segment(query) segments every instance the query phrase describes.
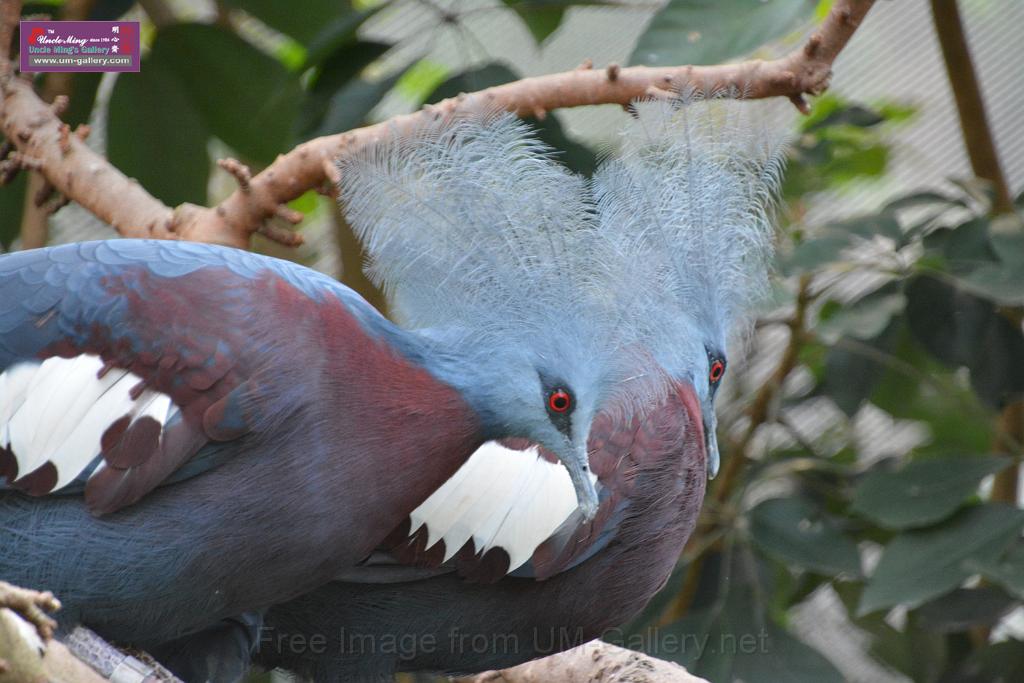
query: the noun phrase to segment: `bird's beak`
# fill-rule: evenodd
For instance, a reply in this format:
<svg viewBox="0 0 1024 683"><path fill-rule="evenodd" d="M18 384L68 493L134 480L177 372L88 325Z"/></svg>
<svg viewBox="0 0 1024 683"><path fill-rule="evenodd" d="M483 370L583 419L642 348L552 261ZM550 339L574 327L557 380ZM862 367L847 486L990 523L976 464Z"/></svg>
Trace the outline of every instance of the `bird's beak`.
<svg viewBox="0 0 1024 683"><path fill-rule="evenodd" d="M598 496L594 481L590 471L587 444L583 443L577 447L567 440L568 456L561 459L568 472L574 487L579 509L587 522L591 521L595 517L599 503Z"/></svg>
<svg viewBox="0 0 1024 683"><path fill-rule="evenodd" d="M703 422L703 427L705 443L707 467L708 479L714 479L719 471L720 463L720 457L717 440L717 418L713 408L709 408L704 411Z"/></svg>

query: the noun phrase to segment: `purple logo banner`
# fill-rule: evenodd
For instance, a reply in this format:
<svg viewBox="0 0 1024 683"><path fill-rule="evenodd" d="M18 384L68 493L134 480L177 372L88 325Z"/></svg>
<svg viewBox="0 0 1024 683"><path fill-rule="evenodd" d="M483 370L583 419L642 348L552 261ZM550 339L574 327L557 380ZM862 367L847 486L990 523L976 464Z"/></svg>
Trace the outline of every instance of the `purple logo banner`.
<svg viewBox="0 0 1024 683"><path fill-rule="evenodd" d="M138 72L140 68L140 43L139 22L119 21L20 21L20 67L22 72Z"/></svg>

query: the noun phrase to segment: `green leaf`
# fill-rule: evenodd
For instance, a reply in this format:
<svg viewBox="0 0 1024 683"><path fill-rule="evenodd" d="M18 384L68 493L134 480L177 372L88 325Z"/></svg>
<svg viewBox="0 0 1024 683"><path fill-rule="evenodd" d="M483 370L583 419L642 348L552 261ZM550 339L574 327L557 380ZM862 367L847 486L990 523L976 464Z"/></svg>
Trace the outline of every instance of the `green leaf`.
<svg viewBox="0 0 1024 683"><path fill-rule="evenodd" d="M587 176L591 175L597 166L597 155L590 149L566 135L556 114L550 113L542 121L532 116L523 119L536 130L537 137L558 151L556 158L572 170ZM473 92L516 80L519 76L503 64L490 64L482 67L461 73L446 80L428 97L427 102L435 103L447 98L454 97L463 92Z"/></svg>
<svg viewBox="0 0 1024 683"><path fill-rule="evenodd" d="M856 543L841 532L836 522L805 498L778 498L764 501L749 512L751 537L765 552L782 562L827 575L844 574L857 577L860 573L860 559Z"/></svg>
<svg viewBox="0 0 1024 683"><path fill-rule="evenodd" d="M216 26L200 24L178 24L159 31L148 61L150 69L157 62L178 80L196 111L202 116L211 132L242 155L260 163L267 163L290 146L292 129L303 95L297 76L287 71L283 65L229 31ZM143 64L141 76L147 77L147 65ZM165 135L175 127L164 130Z"/></svg>
<svg viewBox="0 0 1024 683"><path fill-rule="evenodd" d="M898 344L900 333L900 325L891 322L872 339L860 341L853 334L843 335L827 352L820 392L831 398L848 417L854 416L863 404L874 392L886 369L878 360L877 354L890 355ZM870 320L864 324L874 325L876 321Z"/></svg>
<svg viewBox="0 0 1024 683"><path fill-rule="evenodd" d="M906 286L907 305L906 310L909 328L922 345L940 361L952 367L965 366L970 370L971 385L979 397L992 407L999 408L1024 392L1024 347L1024 338L1019 325L1014 324L1000 313L993 304L945 281L929 276L916 276Z"/></svg>
<svg viewBox="0 0 1024 683"><path fill-rule="evenodd" d="M358 14L346 0L303 0L300 9L290 3L277 0L224 0L225 4L243 10L256 17L269 27L288 35L303 44L307 44L323 30L324 26L334 21L347 19Z"/></svg>
<svg viewBox="0 0 1024 683"><path fill-rule="evenodd" d="M643 648L652 655L680 663L692 673L711 681L745 681L749 683L838 683L843 679L828 660L787 632L777 620L766 614L761 596L774 592L767 565L746 546L731 550L732 559L716 569L709 570L715 583L727 586L726 591L706 606L692 608L686 616L667 626L647 630L649 640Z"/></svg>
<svg viewBox="0 0 1024 683"><path fill-rule="evenodd" d="M848 336L858 339L865 340L877 338L889 325L892 318L902 312L906 303L905 296L893 286L886 286L851 303L842 304L832 301L827 302L836 306L830 308L830 315L826 318L823 311L820 322L816 327L816 332L824 339L833 343L841 336Z"/></svg>
<svg viewBox="0 0 1024 683"><path fill-rule="evenodd" d="M861 597L858 613L865 614L898 605L915 607L958 586L973 573L968 563L972 560L990 561L997 557L1020 531L1024 521L1024 511L1002 504L985 504L964 510L948 522L936 527L906 532L893 539L885 548L877 566Z"/></svg>
<svg viewBox="0 0 1024 683"><path fill-rule="evenodd" d="M576 3L557 0L503 0L504 4L515 12L522 20L533 36L537 44L540 44L558 28L564 16L566 8Z"/></svg>
<svg viewBox="0 0 1024 683"><path fill-rule="evenodd" d="M0 245L5 250L9 248L14 239L19 236L27 183L27 173L21 172L11 184L0 188ZM0 142L4 141L0 135Z"/></svg>
<svg viewBox="0 0 1024 683"><path fill-rule="evenodd" d="M804 130L811 131L827 126L848 125L863 128L875 126L886 120L879 113L860 105L852 105L847 107L837 108L830 112L824 117L816 121Z"/></svg>
<svg viewBox="0 0 1024 683"><path fill-rule="evenodd" d="M800 243L787 255L780 255L780 267L788 274L811 271L836 261L840 260L841 252L850 246L852 241L849 234L827 232L820 236L806 239Z"/></svg>
<svg viewBox="0 0 1024 683"><path fill-rule="evenodd" d="M396 91L417 106L421 105L445 80L449 75L449 70L446 65L426 59L420 59L408 69L396 85Z"/></svg>
<svg viewBox="0 0 1024 683"><path fill-rule="evenodd" d="M1019 267L1024 266L1024 217L1016 214L1006 214L992 218L990 225L990 240L994 251L1001 261L1005 264Z"/></svg>
<svg viewBox="0 0 1024 683"><path fill-rule="evenodd" d="M1012 264L1008 266L992 264L986 264L978 267L968 273L958 276L956 281L964 290L1002 306L1024 306L1024 264Z"/></svg>
<svg viewBox="0 0 1024 683"><path fill-rule="evenodd" d="M670 0L654 17L640 38L629 63L656 66L687 64L716 64L746 54L792 31L813 15L816 3L812 0L736 0L726 3L719 0Z"/></svg>
<svg viewBox="0 0 1024 683"><path fill-rule="evenodd" d="M358 30L364 22L388 3L381 3L371 8L349 15L340 16L324 25L316 35L309 41L307 48L306 67L317 64L327 56L331 54L339 47L356 40Z"/></svg>
<svg viewBox="0 0 1024 683"><path fill-rule="evenodd" d="M899 240L903 235L898 222L893 214L886 212L875 214L869 214L829 224L828 229L832 232L846 232L865 239L870 239L877 235L895 240Z"/></svg>
<svg viewBox="0 0 1024 683"><path fill-rule="evenodd" d="M790 683L840 683L844 678L828 660L816 650L797 639L773 621L768 621L763 635L758 633L757 648L743 647L740 641L730 680L748 683L776 683L783 681Z"/></svg>
<svg viewBox="0 0 1024 683"><path fill-rule="evenodd" d="M925 604L917 609L918 624L931 631L942 633L960 633L976 626L993 626L1009 611L1014 607L1015 603L1003 590L989 586L983 586L978 588L966 589L957 589Z"/></svg>
<svg viewBox="0 0 1024 683"><path fill-rule="evenodd" d="M226 4L250 13L268 26L289 36L305 47L305 59L300 71L317 64L340 46L355 41L358 29L368 19L388 3L382 2L366 7L367 3L352 2L344 0L311 0L301 3L301 9L290 3L279 0L225 0Z"/></svg>
<svg viewBox="0 0 1024 683"><path fill-rule="evenodd" d="M906 529L932 524L951 516L977 488L983 478L1006 468L1010 463L1009 459L1001 457L941 457L913 461L895 472L887 468L876 468L867 474L855 489L852 510L882 526L893 529Z"/></svg>
<svg viewBox="0 0 1024 683"><path fill-rule="evenodd" d="M989 644L970 653L957 670L946 676L943 680L950 681L961 681L965 683L1000 683L1024 680L1024 642L1013 639Z"/></svg>
<svg viewBox="0 0 1024 683"><path fill-rule="evenodd" d="M975 217L951 229L939 229L925 236L923 240L924 245L929 251L941 253L944 258L955 270L964 271L975 267L980 264L991 263L997 259L989 238L989 221L983 217Z"/></svg>
<svg viewBox="0 0 1024 683"><path fill-rule="evenodd" d="M105 20L112 21L121 18L135 4L133 0L98 0L93 6L89 16L89 20Z"/></svg>
<svg viewBox="0 0 1024 683"><path fill-rule="evenodd" d="M317 127L307 131L302 137L307 139L346 131L363 125L372 111L386 94L392 89L403 73L400 71L378 81L355 80L338 91L331 97L321 120Z"/></svg>
<svg viewBox="0 0 1024 683"><path fill-rule="evenodd" d="M979 573L987 579L1001 586L1018 599L1024 600L1024 543L1018 542L1002 557L995 559L980 559L969 561L967 565L971 570Z"/></svg>
<svg viewBox="0 0 1024 683"><path fill-rule="evenodd" d="M299 139L307 139L348 130L361 124L369 113L395 82L397 77L375 82L367 81L360 78L362 71L388 51L392 46L386 43L358 42L340 47L322 63L303 102L296 124Z"/></svg>
<svg viewBox="0 0 1024 683"><path fill-rule="evenodd" d="M80 72L71 75L71 91L69 95L69 105L67 110L61 115L61 119L72 128L83 123L88 123L94 106L97 91L103 74L99 72Z"/></svg>
<svg viewBox="0 0 1024 683"><path fill-rule="evenodd" d="M891 201L885 205L883 211L888 212L904 209L921 207L922 206L964 206L962 200L938 192L924 191L903 196Z"/></svg>
<svg viewBox="0 0 1024 683"><path fill-rule="evenodd" d="M112 164L127 175L135 178L154 196L170 207L186 202L206 204L207 186L211 162L207 149L210 133L205 121L196 109L186 89L163 56L144 58L140 73L123 73L118 75L109 101L107 155Z"/></svg>

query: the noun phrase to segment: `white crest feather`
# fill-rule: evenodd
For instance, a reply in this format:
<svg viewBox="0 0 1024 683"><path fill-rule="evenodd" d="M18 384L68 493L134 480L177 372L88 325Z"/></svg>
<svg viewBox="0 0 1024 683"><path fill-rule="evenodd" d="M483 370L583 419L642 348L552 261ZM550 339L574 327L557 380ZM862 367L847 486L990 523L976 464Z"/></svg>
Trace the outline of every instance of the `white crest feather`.
<svg viewBox="0 0 1024 683"><path fill-rule="evenodd" d="M372 148L339 160L341 196L349 219L371 255L366 272L386 291L395 317L406 327L464 331L468 347L486 356L493 348L526 349L538 358L555 360L559 366L586 368L603 401L616 394L615 404L642 409L661 385L654 373L635 373L644 362L642 332L622 300L634 296L633 276L595 221L595 207L587 182L552 159L552 150L532 137L528 127L509 113L489 113L441 118L408 133L396 133Z"/></svg>
<svg viewBox="0 0 1024 683"><path fill-rule="evenodd" d="M678 102L648 101L635 104L635 118L623 132L621 153L601 166L594 178L594 191L603 228L623 245L622 251L645 254L641 260L658 289L671 297L667 312L683 311L694 317L712 339L723 345L737 323L766 291L768 269L773 249L772 210L783 164L784 138L757 104L735 100L732 93L706 97L691 91Z"/></svg>

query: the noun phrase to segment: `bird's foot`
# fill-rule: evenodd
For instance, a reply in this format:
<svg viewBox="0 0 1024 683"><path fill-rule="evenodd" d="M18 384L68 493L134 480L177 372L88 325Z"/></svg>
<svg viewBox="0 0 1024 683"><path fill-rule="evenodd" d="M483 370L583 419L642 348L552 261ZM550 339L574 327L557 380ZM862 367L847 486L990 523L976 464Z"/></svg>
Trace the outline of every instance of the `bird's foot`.
<svg viewBox="0 0 1024 683"><path fill-rule="evenodd" d="M58 624L46 614L52 612L60 609L61 604L51 592L47 591L42 592L21 588L0 580L0 608L9 608L35 627L43 641L48 641L52 636Z"/></svg>

